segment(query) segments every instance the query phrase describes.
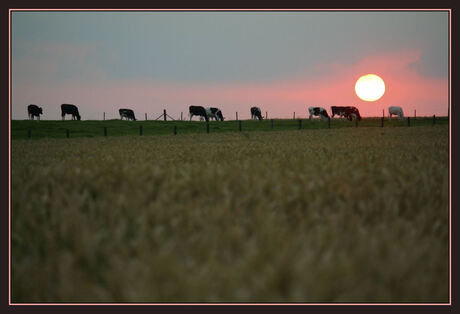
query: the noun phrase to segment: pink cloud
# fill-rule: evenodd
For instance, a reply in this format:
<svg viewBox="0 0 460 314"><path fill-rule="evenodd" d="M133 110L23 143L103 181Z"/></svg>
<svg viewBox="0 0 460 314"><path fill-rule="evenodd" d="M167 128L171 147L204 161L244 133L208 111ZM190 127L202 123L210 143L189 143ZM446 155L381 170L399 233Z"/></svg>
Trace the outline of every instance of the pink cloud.
<svg viewBox="0 0 460 314"><path fill-rule="evenodd" d="M50 112L48 119L59 119L59 105L64 102L74 103L80 106L83 119L101 119L104 111L107 118L118 118L118 109L122 107L132 108L142 119L147 112L150 118L155 118L160 115L163 109L167 109L169 114L176 118L183 112L185 118L189 105L217 106L222 109L227 119L234 119L237 110L241 119L250 118L249 108L253 105L259 105L263 112L268 111L269 117L290 118L295 111L297 117L307 117L307 106L321 106L329 110L332 105L356 105L363 116L381 116L382 110L391 105L401 105L408 116L412 115L415 108L418 115L446 115L448 103L448 78L435 78L422 76L410 65L420 61L420 52L415 50L407 50L389 54L369 56L353 64L346 64L338 62L318 65L308 75L291 77L269 82L241 83L215 83L211 84L166 82L141 80L110 80L101 73L96 76L100 79L87 84L71 84L64 82L56 85L32 84L18 86L14 95L13 118L24 117L22 106L28 103L43 103L45 111ZM354 85L359 76L373 72L382 77L386 85L386 94L377 102L366 102L358 98L354 91ZM19 106L16 114L15 105Z"/></svg>

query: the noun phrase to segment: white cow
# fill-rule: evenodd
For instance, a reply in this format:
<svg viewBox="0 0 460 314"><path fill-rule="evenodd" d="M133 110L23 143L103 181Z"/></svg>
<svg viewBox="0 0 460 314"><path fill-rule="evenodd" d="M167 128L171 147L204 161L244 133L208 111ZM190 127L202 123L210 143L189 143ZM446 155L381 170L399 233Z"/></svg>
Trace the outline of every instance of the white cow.
<svg viewBox="0 0 460 314"><path fill-rule="evenodd" d="M321 107L310 107L308 108L309 112L309 118L311 121L313 115L314 116L319 116L321 120L322 119L326 119L330 117L328 115L327 110Z"/></svg>
<svg viewBox="0 0 460 314"><path fill-rule="evenodd" d="M390 106L388 109L390 119L393 116L391 115L395 115L399 117L399 119L403 119L404 117L402 108L399 106Z"/></svg>

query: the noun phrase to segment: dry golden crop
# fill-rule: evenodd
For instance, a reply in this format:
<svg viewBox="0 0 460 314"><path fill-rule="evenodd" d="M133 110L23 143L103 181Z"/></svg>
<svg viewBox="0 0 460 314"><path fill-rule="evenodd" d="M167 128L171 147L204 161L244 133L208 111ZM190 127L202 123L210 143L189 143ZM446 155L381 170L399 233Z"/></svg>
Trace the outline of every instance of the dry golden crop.
<svg viewBox="0 0 460 314"><path fill-rule="evenodd" d="M364 302L449 302L449 127L435 125L409 128L355 128L268 132L111 137L65 139L13 140L12 147L12 302Z"/></svg>

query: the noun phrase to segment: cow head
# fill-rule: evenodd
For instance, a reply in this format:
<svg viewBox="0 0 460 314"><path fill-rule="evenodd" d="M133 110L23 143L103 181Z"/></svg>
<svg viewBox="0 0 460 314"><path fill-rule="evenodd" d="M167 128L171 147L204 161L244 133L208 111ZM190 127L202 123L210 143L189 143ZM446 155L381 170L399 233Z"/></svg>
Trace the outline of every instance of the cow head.
<svg viewBox="0 0 460 314"><path fill-rule="evenodd" d="M77 120L81 120L81 117L78 113L77 118Z"/></svg>
<svg viewBox="0 0 460 314"><path fill-rule="evenodd" d="M38 114L43 114L42 108L40 106L38 112L40 113Z"/></svg>
<svg viewBox="0 0 460 314"><path fill-rule="evenodd" d="M224 118L221 111L219 110L217 113L218 118L222 121L224 121Z"/></svg>

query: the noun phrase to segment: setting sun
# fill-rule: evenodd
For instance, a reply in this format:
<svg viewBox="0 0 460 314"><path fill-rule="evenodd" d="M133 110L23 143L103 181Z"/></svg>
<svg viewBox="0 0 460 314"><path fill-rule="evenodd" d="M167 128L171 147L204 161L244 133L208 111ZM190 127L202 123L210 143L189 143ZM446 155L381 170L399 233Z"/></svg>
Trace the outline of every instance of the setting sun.
<svg viewBox="0 0 460 314"><path fill-rule="evenodd" d="M358 97L363 100L368 101L376 101L382 97L385 91L385 85L383 80L378 76L374 74L368 74L360 77L357 81L355 85L355 91Z"/></svg>

